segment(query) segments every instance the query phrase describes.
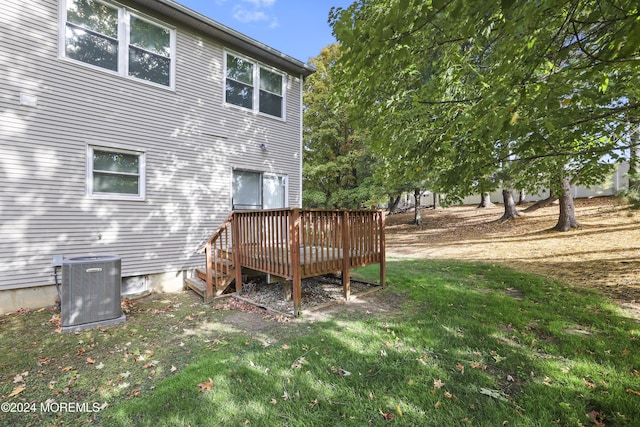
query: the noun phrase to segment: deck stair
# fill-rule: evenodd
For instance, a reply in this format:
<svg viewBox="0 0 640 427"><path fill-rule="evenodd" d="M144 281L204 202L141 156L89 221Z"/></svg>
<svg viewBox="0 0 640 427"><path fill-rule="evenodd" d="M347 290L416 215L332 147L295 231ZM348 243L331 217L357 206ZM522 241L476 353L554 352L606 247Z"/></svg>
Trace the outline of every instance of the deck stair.
<svg viewBox="0 0 640 427"><path fill-rule="evenodd" d="M184 282L185 287L192 290L201 296L207 301L220 296L227 292L229 287L235 281L235 270L233 260L233 255L231 241L231 237L233 214L228 217L206 242L202 244L198 251L200 253L205 253L206 263L205 269L196 269L196 277L186 278Z"/></svg>

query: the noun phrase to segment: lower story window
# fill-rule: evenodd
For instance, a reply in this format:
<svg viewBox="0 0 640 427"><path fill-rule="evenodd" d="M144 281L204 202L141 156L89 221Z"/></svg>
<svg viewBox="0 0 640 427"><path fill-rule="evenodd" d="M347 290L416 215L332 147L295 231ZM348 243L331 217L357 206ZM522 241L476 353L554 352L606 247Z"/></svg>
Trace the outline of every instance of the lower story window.
<svg viewBox="0 0 640 427"><path fill-rule="evenodd" d="M268 173L234 170L233 173L233 210L262 209L267 209L284 208L287 204L287 181L286 176Z"/></svg>
<svg viewBox="0 0 640 427"><path fill-rule="evenodd" d="M103 198L143 200L145 196L145 155L141 152L93 146L88 147L88 195Z"/></svg>

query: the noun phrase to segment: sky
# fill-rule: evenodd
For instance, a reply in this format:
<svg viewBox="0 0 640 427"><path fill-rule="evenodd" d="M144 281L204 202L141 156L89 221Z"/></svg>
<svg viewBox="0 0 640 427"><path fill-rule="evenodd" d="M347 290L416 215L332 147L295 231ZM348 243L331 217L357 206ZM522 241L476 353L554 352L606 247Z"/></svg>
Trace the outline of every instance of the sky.
<svg viewBox="0 0 640 427"><path fill-rule="evenodd" d="M179 3L250 37L300 61L307 62L310 58L318 56L322 48L336 41L327 20L332 6L347 8L354 0L175 0Z"/></svg>

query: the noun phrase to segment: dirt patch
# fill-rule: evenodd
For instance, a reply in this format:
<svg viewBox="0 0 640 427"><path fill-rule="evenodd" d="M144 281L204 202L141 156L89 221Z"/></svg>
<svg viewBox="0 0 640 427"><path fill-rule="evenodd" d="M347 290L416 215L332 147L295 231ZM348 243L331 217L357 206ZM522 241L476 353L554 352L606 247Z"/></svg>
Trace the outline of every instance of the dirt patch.
<svg viewBox="0 0 640 427"><path fill-rule="evenodd" d="M581 228L562 233L551 230L557 222L558 206L554 205L526 214L519 218L505 222L498 221L504 211L501 205L491 208L479 209L474 206L459 206L436 210L430 209L421 210L423 224L419 227L410 224L413 218L413 212L388 216L387 221L387 258L412 258L449 259L503 263L520 270L536 273L563 280L578 286L598 288L633 312L639 313L640 293L640 212L632 211L617 198L576 199L576 216Z"/></svg>
<svg viewBox="0 0 640 427"><path fill-rule="evenodd" d="M261 278L256 278L243 284L243 294L233 299L239 299L239 304L244 303L250 304L258 309L267 310L272 318L293 317L293 301L287 298L285 292L285 286L291 286L290 282L270 283ZM346 303L341 277L334 275L323 275L302 280L301 289L302 296L301 303L301 309L306 318L312 312L323 309L328 309L336 305ZM365 295L382 288L377 285L352 279L350 283L350 303Z"/></svg>

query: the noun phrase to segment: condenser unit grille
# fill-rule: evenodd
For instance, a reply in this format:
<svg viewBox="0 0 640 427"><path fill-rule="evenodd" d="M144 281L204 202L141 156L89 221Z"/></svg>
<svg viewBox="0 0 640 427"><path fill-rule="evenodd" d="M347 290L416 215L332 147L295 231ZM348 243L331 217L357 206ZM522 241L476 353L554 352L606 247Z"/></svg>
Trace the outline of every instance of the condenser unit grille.
<svg viewBox="0 0 640 427"><path fill-rule="evenodd" d="M61 318L63 330L74 330L89 327L121 322L125 320L121 307L121 258L115 255L105 255L101 256L89 256L64 259L62 265L61 312Z"/></svg>

